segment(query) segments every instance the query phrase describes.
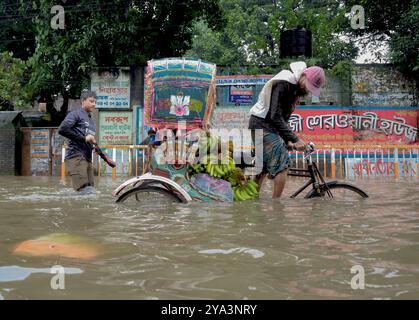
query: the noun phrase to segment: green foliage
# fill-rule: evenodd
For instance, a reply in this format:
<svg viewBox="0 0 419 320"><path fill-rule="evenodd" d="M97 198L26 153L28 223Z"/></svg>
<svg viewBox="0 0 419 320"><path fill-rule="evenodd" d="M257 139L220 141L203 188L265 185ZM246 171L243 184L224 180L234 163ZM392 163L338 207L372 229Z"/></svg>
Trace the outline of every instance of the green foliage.
<svg viewBox="0 0 419 320"><path fill-rule="evenodd" d="M394 35L392 35L390 43L390 60L396 65L397 69L409 77L414 78L419 85L419 37L416 29L419 24L419 0L414 0L410 9L403 16L399 25L395 29Z"/></svg>
<svg viewBox="0 0 419 320"><path fill-rule="evenodd" d="M419 85L419 39L417 31L417 27L419 24L419 0L406 0L402 1L384 0L347 0L345 3L348 12L353 5L359 5L363 6L365 13L365 29L347 29L353 35L362 37L361 44L367 44L374 45L381 41L387 42L390 50L389 55L390 61L394 64L396 68L407 76L415 79ZM374 52L376 56L380 56L380 52Z"/></svg>
<svg viewBox="0 0 419 320"><path fill-rule="evenodd" d="M347 19L339 1L327 0L312 1L286 0L282 1L262 0L222 0L221 4L227 17L227 25L223 31L212 31L206 28L204 22L200 22L195 25L195 35L192 48L188 51L188 55L203 58L222 66L227 64L230 72L241 72L239 66L248 65L246 73L271 72L290 61L286 59L280 59L280 31L299 27L303 27L311 30L313 35L313 60L319 65L326 67L331 67L340 61L354 59L357 54L357 50L351 40L343 41L339 35L344 29Z"/></svg>
<svg viewBox="0 0 419 320"><path fill-rule="evenodd" d="M31 9L31 5L30 1L14 0L0 0L0 52L13 52L13 57L27 60L32 55L35 49L35 36L32 23L31 22L31 16L27 14Z"/></svg>
<svg viewBox="0 0 419 320"><path fill-rule="evenodd" d="M15 107L20 109L30 107L30 104L26 92L22 88L22 80L24 76L26 67L25 63L22 60L14 58L12 54L7 52L0 53L0 110L13 110Z"/></svg>
<svg viewBox="0 0 419 320"><path fill-rule="evenodd" d="M348 92L350 91L351 83L351 76L353 68L354 63L348 60L344 60L339 62L331 69L331 73L338 78L339 78L343 90Z"/></svg>
<svg viewBox="0 0 419 320"><path fill-rule="evenodd" d="M166 0L116 0L110 1L88 0L68 0L64 1L50 0L0 0L0 7L6 21L1 21L1 27L9 20L10 28L0 28L1 39L21 39L26 36L26 29L35 40L33 48L29 47L22 51L15 46L10 48L10 42L0 41L0 50L10 49L22 56L27 53L27 63L29 70L26 87L32 96L51 103L53 94L61 93L64 97L78 96L81 89L88 86L90 73L93 68L110 68L118 66L144 65L148 59L182 55L190 47L192 40L192 24L199 18L206 22L211 29L218 29L222 27L224 19L217 0L173 0L169 6ZM54 15L50 10L55 5L63 5L65 12L65 29L53 29L50 22Z"/></svg>

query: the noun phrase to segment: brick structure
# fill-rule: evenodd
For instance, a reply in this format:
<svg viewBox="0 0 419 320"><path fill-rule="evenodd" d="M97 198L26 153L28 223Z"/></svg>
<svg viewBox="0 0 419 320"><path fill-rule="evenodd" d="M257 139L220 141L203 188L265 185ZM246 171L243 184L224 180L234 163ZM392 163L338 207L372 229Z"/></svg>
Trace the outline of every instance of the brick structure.
<svg viewBox="0 0 419 320"><path fill-rule="evenodd" d="M21 158L22 136L20 129L24 124L24 120L21 113L17 111L2 111L0 114L0 175L19 175L21 168Z"/></svg>

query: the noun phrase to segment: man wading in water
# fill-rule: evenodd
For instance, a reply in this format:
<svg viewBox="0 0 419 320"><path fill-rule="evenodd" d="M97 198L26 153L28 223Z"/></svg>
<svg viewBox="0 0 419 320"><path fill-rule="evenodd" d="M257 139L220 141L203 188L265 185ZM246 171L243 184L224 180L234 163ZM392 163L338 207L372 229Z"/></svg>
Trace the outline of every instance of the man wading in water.
<svg viewBox="0 0 419 320"><path fill-rule="evenodd" d="M290 64L291 71L287 70L283 70L265 84L260 94L257 103L250 109L249 129L263 129L263 168L261 173L256 178L260 191L265 175L274 180L273 198L280 197L285 186L289 162L289 157L287 147L293 150L304 151L307 145L292 131L288 124L288 121L300 97L305 96L309 91L314 96L320 97L320 89L323 85L325 81L325 74L322 68L315 66L307 68L305 62L296 62Z"/></svg>
<svg viewBox="0 0 419 320"><path fill-rule="evenodd" d="M93 187L94 185L92 158L93 143L96 143L95 138L95 124L91 116L96 104L96 93L91 91L82 91L80 98L82 107L69 113L65 118L61 124L58 131L60 135L64 136L70 140L69 145L66 151L65 162L68 169L68 173L71 178L73 188L77 191L81 191L85 193L91 193L95 191Z"/></svg>

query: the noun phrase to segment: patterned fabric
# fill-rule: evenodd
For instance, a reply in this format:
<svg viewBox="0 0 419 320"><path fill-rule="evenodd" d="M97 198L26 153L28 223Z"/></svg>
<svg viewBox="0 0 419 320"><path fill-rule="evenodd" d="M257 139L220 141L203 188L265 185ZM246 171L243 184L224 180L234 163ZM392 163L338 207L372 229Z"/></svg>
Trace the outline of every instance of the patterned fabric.
<svg viewBox="0 0 419 320"><path fill-rule="evenodd" d="M227 181L220 179L212 177L210 175L202 173L193 175L190 179L190 183L194 189L198 190L201 193L215 200L233 202L233 194L231 184Z"/></svg>
<svg viewBox="0 0 419 320"><path fill-rule="evenodd" d="M285 169L289 166L289 156L288 152L287 147L284 141L279 135L272 133L264 132L263 137L263 172L268 174L268 178L272 179L279 173Z"/></svg>
<svg viewBox="0 0 419 320"><path fill-rule="evenodd" d="M146 75L145 108L145 121L147 126L162 128L174 129L178 127L178 121L186 121L186 130L197 128L207 129L214 105L216 92L215 83L216 65L198 60L183 58L165 58L167 59L153 60L149 61Z"/></svg>

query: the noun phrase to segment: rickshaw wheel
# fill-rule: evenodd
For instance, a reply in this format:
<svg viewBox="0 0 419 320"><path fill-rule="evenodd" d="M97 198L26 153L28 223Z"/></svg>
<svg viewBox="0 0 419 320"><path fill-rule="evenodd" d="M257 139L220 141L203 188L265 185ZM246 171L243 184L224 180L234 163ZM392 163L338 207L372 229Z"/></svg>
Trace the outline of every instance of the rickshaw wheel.
<svg viewBox="0 0 419 320"><path fill-rule="evenodd" d="M155 186L139 186L128 191L120 195L116 201L118 203L122 202L135 201L138 203L144 202L145 203L155 202L156 203L171 203L175 202L179 203L184 202L188 202L176 193L170 191L163 187Z"/></svg>

